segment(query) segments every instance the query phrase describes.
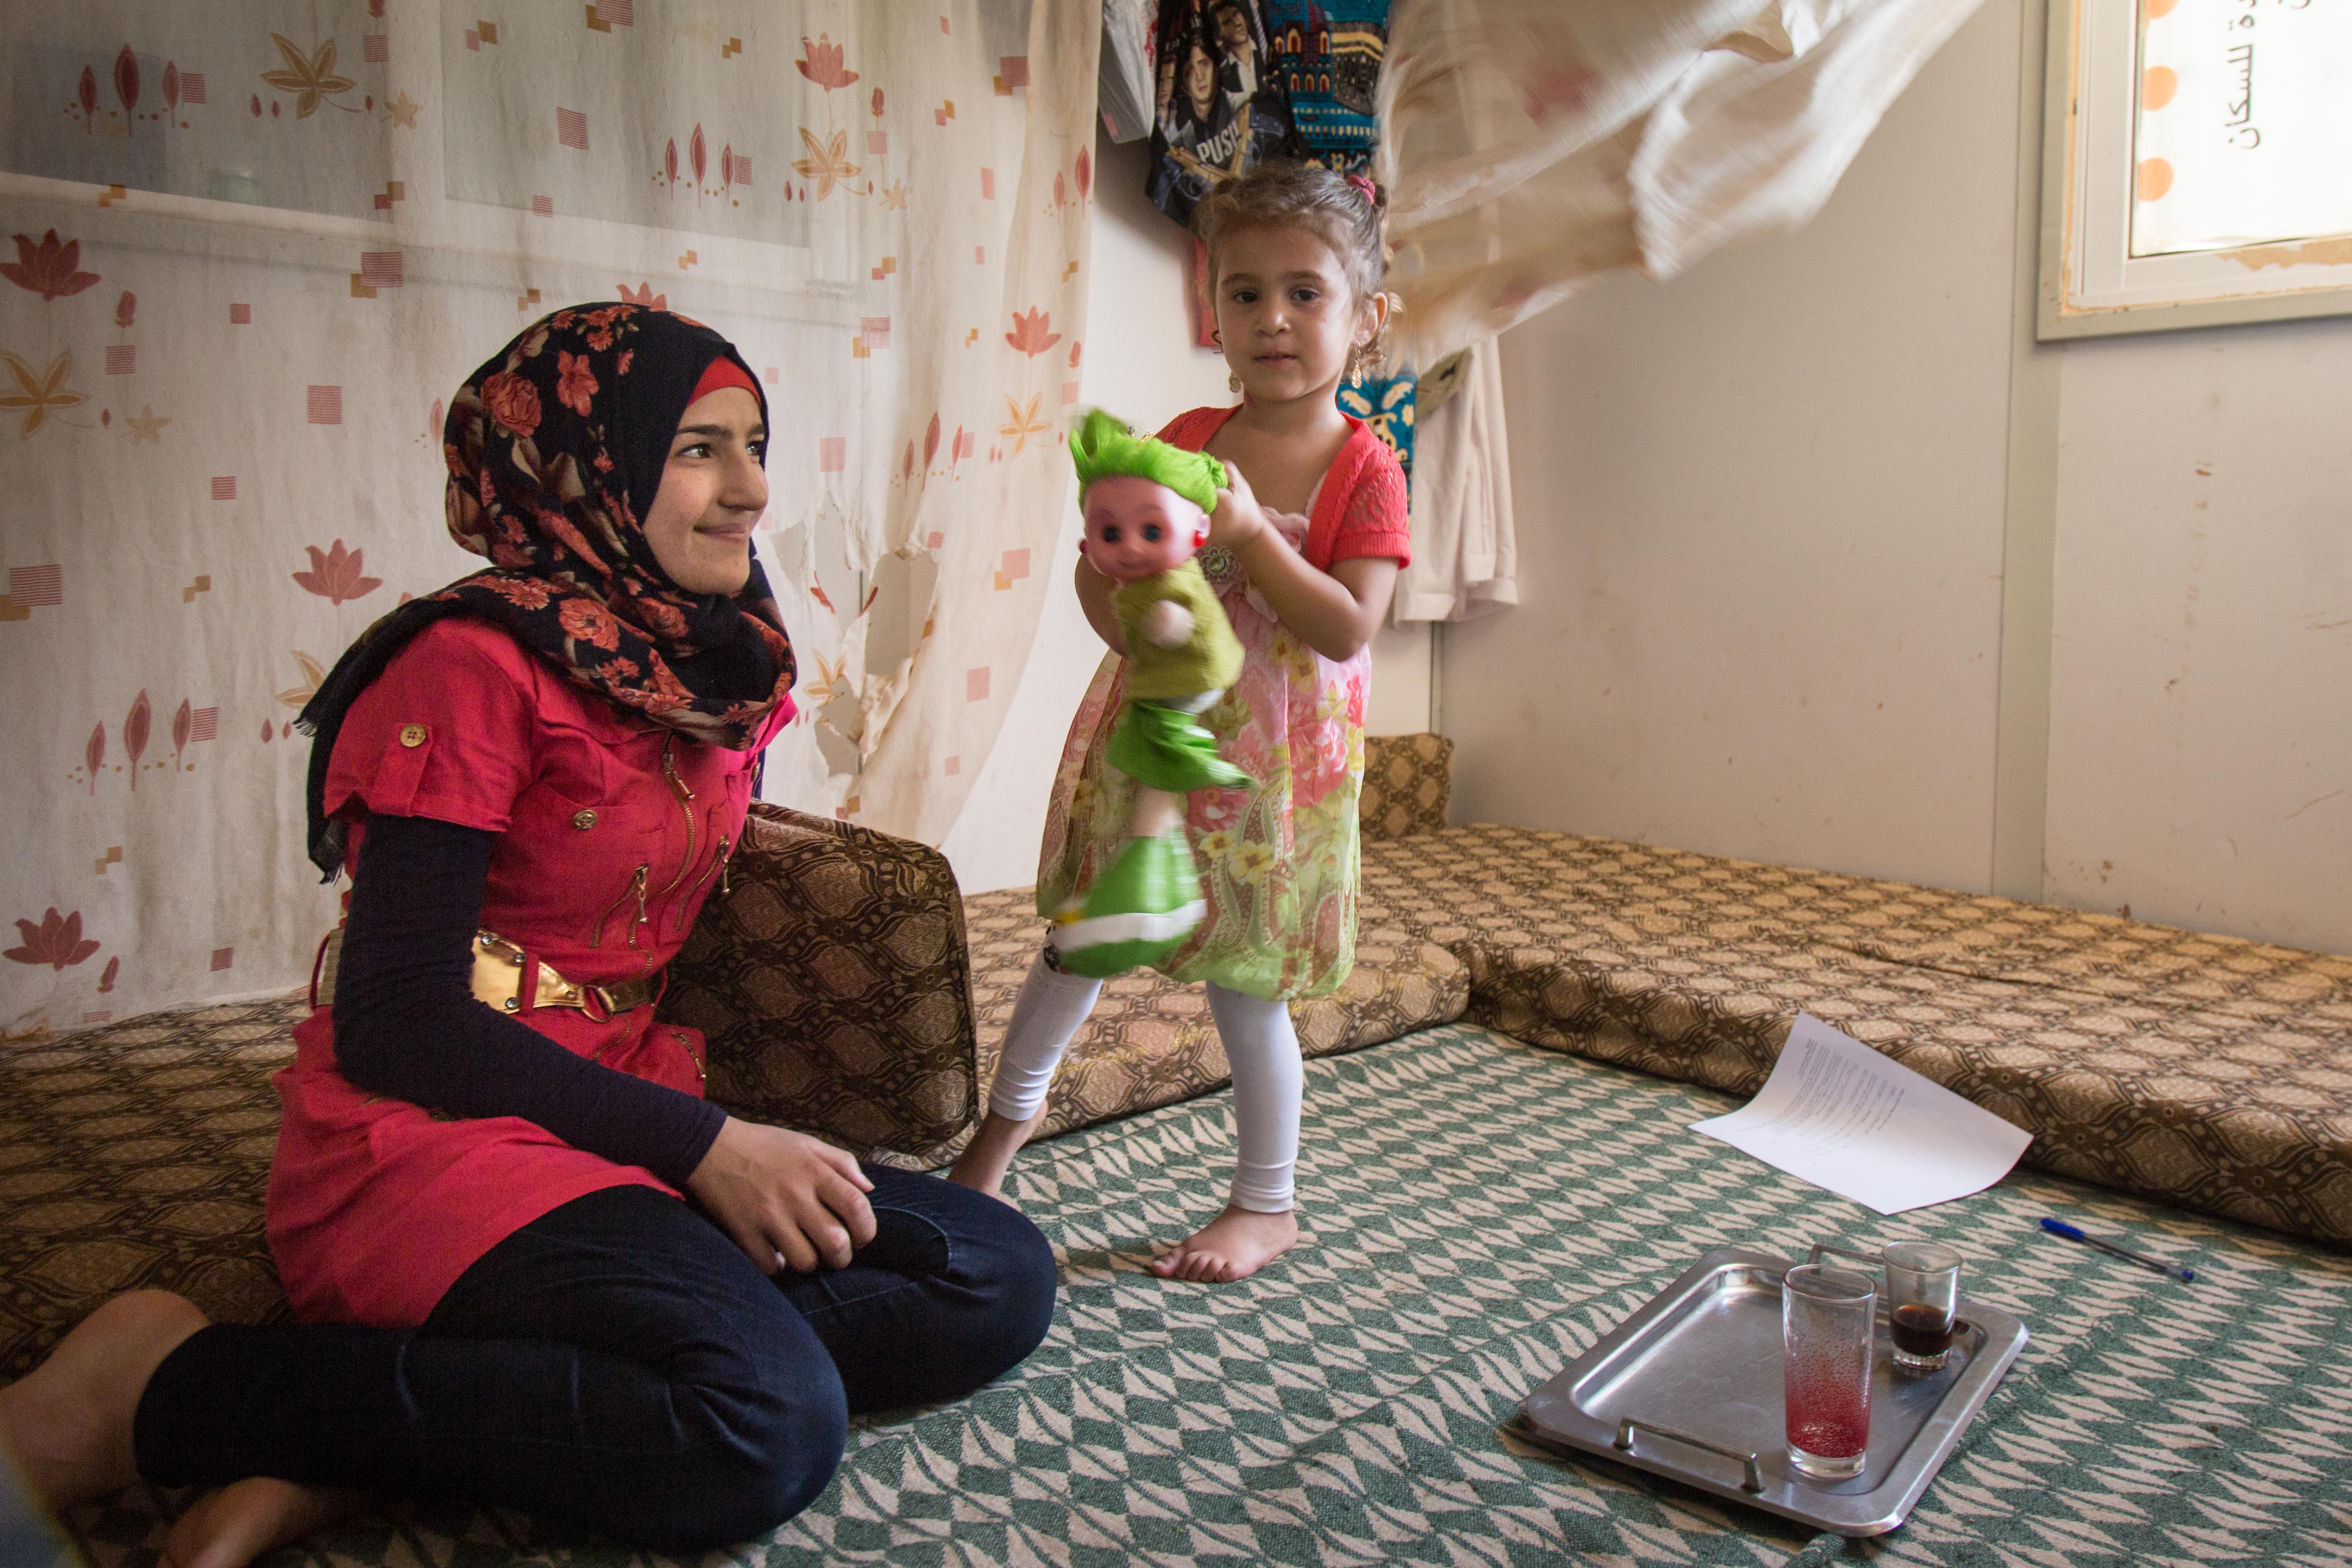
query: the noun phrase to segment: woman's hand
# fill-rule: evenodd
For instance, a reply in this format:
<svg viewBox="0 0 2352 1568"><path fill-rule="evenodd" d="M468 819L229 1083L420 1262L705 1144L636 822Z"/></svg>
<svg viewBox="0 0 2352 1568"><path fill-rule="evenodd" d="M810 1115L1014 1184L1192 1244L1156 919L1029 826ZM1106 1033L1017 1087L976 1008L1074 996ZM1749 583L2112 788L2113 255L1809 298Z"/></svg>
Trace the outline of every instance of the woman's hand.
<svg viewBox="0 0 2352 1568"><path fill-rule="evenodd" d="M872 1240L877 1226L866 1195L873 1187L852 1155L805 1134L730 1117L688 1183L688 1188L730 1237L764 1273L774 1274L782 1265L801 1272L847 1266L854 1248Z"/></svg>

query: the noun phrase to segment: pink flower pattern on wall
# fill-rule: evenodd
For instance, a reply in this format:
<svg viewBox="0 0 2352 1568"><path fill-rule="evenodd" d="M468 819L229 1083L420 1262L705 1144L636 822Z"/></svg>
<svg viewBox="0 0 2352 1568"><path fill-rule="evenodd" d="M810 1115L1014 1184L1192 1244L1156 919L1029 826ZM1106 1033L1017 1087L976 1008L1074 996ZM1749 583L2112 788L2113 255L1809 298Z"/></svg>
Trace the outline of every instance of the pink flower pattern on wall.
<svg viewBox="0 0 2352 1568"><path fill-rule="evenodd" d="M845 68L845 47L831 43L828 35L821 33L814 44L804 37L802 41L803 57L794 63L802 76L828 92L848 86L860 79L860 73Z"/></svg>
<svg viewBox="0 0 2352 1568"><path fill-rule="evenodd" d="M151 731L152 710L147 692L142 689L138 694L123 722L121 732L122 742L128 757L131 788L135 791L139 767Z"/></svg>
<svg viewBox="0 0 2352 1568"><path fill-rule="evenodd" d="M1005 342L1024 354L1033 356L1041 353L1061 341L1062 334L1049 331L1051 317L1045 310L1034 308L1026 312L1014 312L1012 317L1013 330L1005 334Z"/></svg>
<svg viewBox="0 0 2352 1568"><path fill-rule="evenodd" d="M82 939L82 919L79 911L61 917L58 910L51 906L38 923L21 918L15 920L22 939L21 945L0 952L0 955L24 964L47 964L58 972L82 963L100 949L100 942Z"/></svg>
<svg viewBox="0 0 2352 1568"><path fill-rule="evenodd" d="M21 288L39 293L45 302L76 294L100 282L100 274L79 270L79 240L60 241L57 229L50 227L37 243L27 234L18 233L13 236L17 250L17 261L0 264L0 276Z"/></svg>
<svg viewBox="0 0 2352 1568"><path fill-rule="evenodd" d="M338 605L364 595L383 585L381 579L362 575L362 551L347 548L338 537L325 552L314 545L305 546L310 561L310 570L291 573L292 580L306 590Z"/></svg>

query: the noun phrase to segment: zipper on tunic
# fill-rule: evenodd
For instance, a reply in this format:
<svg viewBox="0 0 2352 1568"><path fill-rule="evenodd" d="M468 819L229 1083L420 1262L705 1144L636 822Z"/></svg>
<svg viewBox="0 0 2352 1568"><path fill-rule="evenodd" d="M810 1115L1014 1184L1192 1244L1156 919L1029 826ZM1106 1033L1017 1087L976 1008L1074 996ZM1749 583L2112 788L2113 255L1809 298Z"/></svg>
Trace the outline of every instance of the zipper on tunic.
<svg viewBox="0 0 2352 1568"><path fill-rule="evenodd" d="M716 876L722 893L728 889L727 867L733 849L730 837L722 835L718 840L710 864L679 899L674 908L680 915L694 903L695 896L706 889Z"/></svg>
<svg viewBox="0 0 2352 1568"><path fill-rule="evenodd" d="M661 758L661 769L685 822L686 833L685 848L677 874L653 897L667 900L684 885L692 872L697 857L698 826L692 804L697 795L677 772L675 762L676 734L674 731L666 738Z"/></svg>
<svg viewBox="0 0 2352 1568"><path fill-rule="evenodd" d="M673 792L686 826L686 847L677 873L664 888L658 896L666 897L684 883L691 870L696 857L697 826L691 805L695 798L695 793L677 772L674 760L676 738L674 733L666 740L661 760L663 773Z"/></svg>
<svg viewBox="0 0 2352 1568"><path fill-rule="evenodd" d="M628 889L604 911L596 924L589 945L592 950L600 948L602 938L612 916L634 899L635 905L635 916L630 924L625 945L633 949L638 946L638 928L647 922L646 906L650 862L635 868Z"/></svg>

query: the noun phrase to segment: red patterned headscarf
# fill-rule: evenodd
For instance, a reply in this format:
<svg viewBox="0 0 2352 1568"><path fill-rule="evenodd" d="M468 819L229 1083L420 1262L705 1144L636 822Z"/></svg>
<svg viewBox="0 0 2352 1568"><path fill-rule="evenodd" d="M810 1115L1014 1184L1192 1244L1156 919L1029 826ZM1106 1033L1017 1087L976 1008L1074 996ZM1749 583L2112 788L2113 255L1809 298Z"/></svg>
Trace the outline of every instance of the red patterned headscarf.
<svg viewBox="0 0 2352 1568"><path fill-rule="evenodd" d="M675 584L656 560L644 530L680 418L705 386L743 385L767 404L737 351L716 331L663 310L616 303L567 308L538 321L470 376L453 399L444 428L447 529L459 546L490 559L492 566L400 607L363 633L322 684L299 721L316 737L310 768L311 856L331 876L341 862L341 835L320 812L327 762L348 706L415 635L446 614L469 613L498 624L573 680L697 742L743 749L778 709L790 717L796 665L757 560L745 588L735 595L690 594Z"/></svg>

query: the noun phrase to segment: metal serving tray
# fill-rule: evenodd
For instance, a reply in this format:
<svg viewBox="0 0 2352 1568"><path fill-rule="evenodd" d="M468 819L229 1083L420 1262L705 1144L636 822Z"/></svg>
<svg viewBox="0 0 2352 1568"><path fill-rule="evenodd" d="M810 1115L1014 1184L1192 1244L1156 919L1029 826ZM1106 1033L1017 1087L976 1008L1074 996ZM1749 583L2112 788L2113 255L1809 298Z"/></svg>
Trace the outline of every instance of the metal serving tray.
<svg viewBox="0 0 2352 1568"><path fill-rule="evenodd" d="M1869 1453L1862 1475L1825 1484L1801 1479L1789 1464L1784 1429L1781 1284L1788 1260L1741 1247L1711 1250L1660 1294L1526 1399L1511 1432L1538 1447L1602 1457L1848 1537L1877 1535L1899 1528L2029 1337L2022 1322L2000 1310L1963 1300L1948 1364L1927 1375L1896 1373L1884 1302L1880 1307L1874 1363Z"/></svg>

